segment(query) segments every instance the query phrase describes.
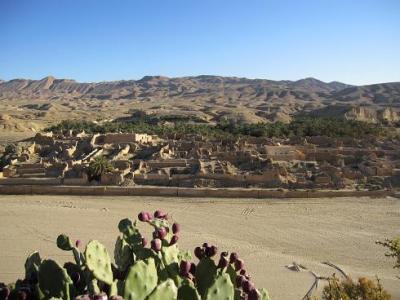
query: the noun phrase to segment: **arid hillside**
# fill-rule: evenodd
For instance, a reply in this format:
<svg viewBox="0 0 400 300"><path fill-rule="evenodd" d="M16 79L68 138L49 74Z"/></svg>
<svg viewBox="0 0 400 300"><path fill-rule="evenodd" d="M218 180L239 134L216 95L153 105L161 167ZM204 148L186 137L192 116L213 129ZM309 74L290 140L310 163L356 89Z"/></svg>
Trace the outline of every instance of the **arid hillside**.
<svg viewBox="0 0 400 300"><path fill-rule="evenodd" d="M379 120L396 121L400 120L400 82L379 84L364 86L352 86L337 82L326 83L313 78L308 78L296 81L277 81L231 77L209 76L170 78L158 76L147 76L139 80L117 81L93 83L80 83L72 80L47 77L41 80L16 79L8 81L0 81L0 131L29 131L34 132L47 125L56 123L64 119L109 120L129 116L133 109L144 109L148 114L167 115L192 115L206 122L215 122L222 118L229 118L249 123L282 121L286 122L296 115L306 113L328 116L340 115L348 118L374 122Z"/></svg>

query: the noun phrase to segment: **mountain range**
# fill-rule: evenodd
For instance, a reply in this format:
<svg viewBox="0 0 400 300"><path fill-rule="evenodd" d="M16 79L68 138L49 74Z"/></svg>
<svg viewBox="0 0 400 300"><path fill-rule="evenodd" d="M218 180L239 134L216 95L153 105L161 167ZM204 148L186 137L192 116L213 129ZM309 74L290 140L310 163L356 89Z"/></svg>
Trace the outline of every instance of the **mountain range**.
<svg viewBox="0 0 400 300"><path fill-rule="evenodd" d="M18 123L22 129L36 130L64 119L109 120L128 116L134 109L140 109L149 114L168 115L191 115L206 122L215 122L223 117L245 122L260 122L289 121L295 116L301 114L312 114L330 116L341 114L346 117L375 122L379 120L400 121L400 82L384 83L360 86L355 86L335 81L327 83L314 78L307 78L296 81L283 80L281 81L202 75L203 76L170 78L161 76L146 76L139 80L125 80L105 82L83 83L68 79L57 79L51 76L39 80L17 79L6 81L0 81L0 108L2 112L0 119L0 129L17 128L14 123Z"/></svg>

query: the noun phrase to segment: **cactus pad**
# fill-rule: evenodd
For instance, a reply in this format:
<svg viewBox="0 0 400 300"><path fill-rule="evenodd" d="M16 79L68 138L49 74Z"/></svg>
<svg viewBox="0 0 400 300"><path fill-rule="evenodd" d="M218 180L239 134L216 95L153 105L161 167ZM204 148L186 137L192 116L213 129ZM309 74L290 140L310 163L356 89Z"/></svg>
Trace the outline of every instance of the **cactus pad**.
<svg viewBox="0 0 400 300"><path fill-rule="evenodd" d="M131 249L129 245L125 240L120 237L118 237L115 245L114 254L114 259L117 266L119 270L123 271L123 272L128 269L128 267L132 265L133 263L133 254Z"/></svg>
<svg viewBox="0 0 400 300"><path fill-rule="evenodd" d="M167 279L167 280L158 285L154 290L149 296L146 300L176 300L177 298L178 290L173 280L171 279ZM190 299L193 300L195 299Z"/></svg>
<svg viewBox="0 0 400 300"><path fill-rule="evenodd" d="M193 284L188 284L184 283L186 284L181 285L178 290L178 295L177 299L180 300L201 300L201 298L197 291L197 290Z"/></svg>
<svg viewBox="0 0 400 300"><path fill-rule="evenodd" d="M261 296L260 300L269 300L271 299L267 290L263 289L259 289L261 290L258 290Z"/></svg>
<svg viewBox="0 0 400 300"><path fill-rule="evenodd" d="M125 282L124 293L124 300L144 300L153 290L157 285L158 278L155 263L153 258L149 258L149 259L136 262L130 269Z"/></svg>
<svg viewBox="0 0 400 300"><path fill-rule="evenodd" d="M41 263L41 258L38 252L32 252L34 253L30 254L26 260L25 265L25 279L30 280L37 278L39 267Z"/></svg>
<svg viewBox="0 0 400 300"><path fill-rule="evenodd" d="M113 275L111 267L111 260L106 248L99 241L93 240L88 243L85 250L85 254L86 264L88 268L93 274L93 276L99 280L104 282L110 285L113 283Z"/></svg>
<svg viewBox="0 0 400 300"><path fill-rule="evenodd" d="M197 286L201 296L205 295L205 294L207 290L213 283L217 272L217 268L214 261L212 259L208 258L202 258L197 266L196 271Z"/></svg>
<svg viewBox="0 0 400 300"><path fill-rule="evenodd" d="M207 291L205 299L208 300L234 300L234 288L232 282L231 282L229 274L223 273L220 275L218 275L214 283L213 284Z"/></svg>
<svg viewBox="0 0 400 300"><path fill-rule="evenodd" d="M69 300L69 286L72 282L65 269L64 269L53 260L44 260L39 268L39 272L38 276L40 289L47 298L53 297L56 298L61 298L65 300Z"/></svg>
<svg viewBox="0 0 400 300"><path fill-rule="evenodd" d="M57 238L57 247L65 251L69 251L73 249L73 246L71 242L69 237L68 236L64 234L60 234Z"/></svg>

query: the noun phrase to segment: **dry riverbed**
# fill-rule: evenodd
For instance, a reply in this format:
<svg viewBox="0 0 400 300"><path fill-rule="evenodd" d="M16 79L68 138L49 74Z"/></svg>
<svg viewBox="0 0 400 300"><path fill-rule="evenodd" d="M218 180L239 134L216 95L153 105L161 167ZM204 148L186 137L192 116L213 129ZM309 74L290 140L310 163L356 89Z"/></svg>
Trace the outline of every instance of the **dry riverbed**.
<svg viewBox="0 0 400 300"><path fill-rule="evenodd" d="M395 279L396 271L392 269L394 261L384 257L384 249L374 243L378 239L400 235L400 200L393 198L372 199L366 198L307 199L276 200L167 198L145 197L47 196L0 196L0 281L10 282L23 275L25 258L31 252L38 249L44 257L51 257L61 261L72 258L69 253L61 251L56 247L55 240L58 234L63 232L86 243L89 239L94 238L104 243L112 253L118 231L117 226L119 219L126 217L135 218L139 211L160 208L170 213L171 217L182 225L181 239L179 243L182 248L191 249L205 241L215 244L221 249L237 251L244 261L257 286L268 288L273 300L294 300L302 298L312 282L312 276L305 272L299 273L287 270L284 266L295 261L322 275L330 275L334 270L319 263L323 261L330 261L340 266L354 277L363 276L373 277L378 274L384 285L393 295L395 299L400 299L400 281ZM149 228L139 224L149 234Z"/></svg>

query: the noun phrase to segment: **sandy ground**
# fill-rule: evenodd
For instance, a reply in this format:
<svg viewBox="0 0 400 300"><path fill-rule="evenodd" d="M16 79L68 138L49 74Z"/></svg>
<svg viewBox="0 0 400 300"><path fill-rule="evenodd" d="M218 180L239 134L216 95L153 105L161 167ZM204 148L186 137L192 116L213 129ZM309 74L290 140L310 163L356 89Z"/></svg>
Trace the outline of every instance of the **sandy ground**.
<svg viewBox="0 0 400 300"><path fill-rule="evenodd" d="M313 281L311 275L305 272L298 273L287 270L284 266L294 261L301 263L322 275L330 275L334 270L319 264L327 260L337 264L354 277L378 275L387 289L392 293L395 299L400 299L400 281L395 279L396 271L392 269L393 261L383 256L384 249L374 243L375 240L400 235L400 200L395 198L373 199L364 198L273 200L227 199L164 198L148 197L79 197L57 196L0 196L0 281L10 282L23 275L23 266L26 255L35 250L39 250L42 256L48 256L61 261L72 258L69 253L59 250L54 243L58 234L64 232L68 234L74 239L78 238L86 242L93 237L104 243L112 252L117 233L117 222L124 217L134 218L139 211L160 208L169 212L173 219L181 222L183 230L179 246L191 249L205 241L215 244L221 249L237 251L244 260L257 286L268 288L273 299L286 300L301 299ZM144 224L139 225L149 232Z"/></svg>

